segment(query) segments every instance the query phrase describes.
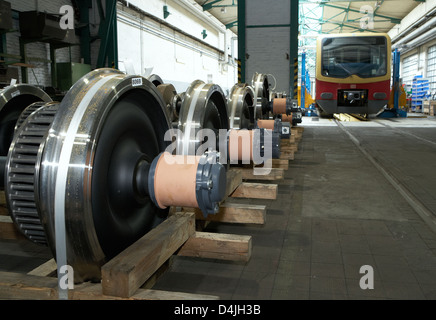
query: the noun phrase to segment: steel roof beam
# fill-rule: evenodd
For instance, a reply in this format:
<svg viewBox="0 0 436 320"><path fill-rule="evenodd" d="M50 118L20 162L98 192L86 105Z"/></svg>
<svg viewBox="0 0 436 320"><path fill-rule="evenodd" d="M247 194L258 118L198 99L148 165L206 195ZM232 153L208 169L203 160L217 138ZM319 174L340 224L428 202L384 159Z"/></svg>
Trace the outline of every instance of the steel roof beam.
<svg viewBox="0 0 436 320"><path fill-rule="evenodd" d="M340 6L325 3L323 4L319 4L322 6L337 9L343 10L345 12L350 12L361 13L361 11L356 9L348 8ZM388 19L393 23L397 24L401 22L401 19L394 17L383 15L376 13L374 13L374 17L378 17Z"/></svg>
<svg viewBox="0 0 436 320"><path fill-rule="evenodd" d="M213 9L211 8L216 8L221 7L219 8L226 7L237 7L237 4L235 4L235 0L232 1L232 4L228 4L220 5L215 3L219 3L225 0L214 0L210 2L208 2L202 5L203 10L206 11Z"/></svg>

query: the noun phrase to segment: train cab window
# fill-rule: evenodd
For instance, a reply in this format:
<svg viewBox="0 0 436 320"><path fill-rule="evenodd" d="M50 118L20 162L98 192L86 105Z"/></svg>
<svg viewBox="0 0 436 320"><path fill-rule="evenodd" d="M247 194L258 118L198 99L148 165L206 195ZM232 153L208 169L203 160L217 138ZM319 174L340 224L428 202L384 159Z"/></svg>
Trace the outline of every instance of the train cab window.
<svg viewBox="0 0 436 320"><path fill-rule="evenodd" d="M372 37L347 37L327 38L322 41L322 74L329 77L346 78L352 75L356 75L362 78L378 77L386 75L387 71L387 61L388 57L387 50L387 41L385 37L377 36Z"/></svg>

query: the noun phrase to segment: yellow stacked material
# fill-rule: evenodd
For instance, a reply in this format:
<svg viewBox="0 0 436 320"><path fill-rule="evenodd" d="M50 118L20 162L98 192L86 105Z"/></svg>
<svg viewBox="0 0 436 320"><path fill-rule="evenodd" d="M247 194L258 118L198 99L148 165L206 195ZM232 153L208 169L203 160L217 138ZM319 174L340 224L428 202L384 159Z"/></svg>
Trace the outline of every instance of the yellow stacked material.
<svg viewBox="0 0 436 320"><path fill-rule="evenodd" d="M405 91L403 87L401 85L399 95L399 108L401 109L405 109L407 105L407 96ZM388 107L389 109L393 109L394 107L394 90L391 90L389 102L388 100Z"/></svg>
<svg viewBox="0 0 436 320"><path fill-rule="evenodd" d="M315 103L315 101L310 94L306 88L305 102L305 106L301 106L301 86L299 86L298 89L298 105L307 109L310 105Z"/></svg>

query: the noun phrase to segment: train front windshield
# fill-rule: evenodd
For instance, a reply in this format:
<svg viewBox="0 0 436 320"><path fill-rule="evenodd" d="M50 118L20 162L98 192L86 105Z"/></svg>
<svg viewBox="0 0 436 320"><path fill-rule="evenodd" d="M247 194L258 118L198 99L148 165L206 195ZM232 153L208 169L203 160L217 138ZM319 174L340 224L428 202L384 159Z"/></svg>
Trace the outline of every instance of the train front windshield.
<svg viewBox="0 0 436 320"><path fill-rule="evenodd" d="M323 39L322 44L322 75L327 77L338 78L346 78L352 75L356 75L362 78L367 78L385 76L387 72L388 55L387 50L387 39L384 37L376 36L374 37L349 37L327 38Z"/></svg>

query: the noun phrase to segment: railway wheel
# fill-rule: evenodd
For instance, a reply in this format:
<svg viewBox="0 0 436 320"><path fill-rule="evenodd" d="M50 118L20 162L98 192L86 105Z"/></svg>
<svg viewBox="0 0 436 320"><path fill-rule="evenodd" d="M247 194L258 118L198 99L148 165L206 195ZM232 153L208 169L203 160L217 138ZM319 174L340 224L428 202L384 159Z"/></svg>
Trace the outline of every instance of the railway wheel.
<svg viewBox="0 0 436 320"><path fill-rule="evenodd" d="M254 91L251 87L246 84L236 84L232 89L228 98L229 118L230 123L229 124L231 129L252 129L254 124L249 120L253 118L254 110Z"/></svg>
<svg viewBox="0 0 436 320"><path fill-rule="evenodd" d="M254 88L255 98L255 108L252 121L253 122L258 119L268 119L268 106L270 97L270 93L268 77L266 74L254 73L252 80L252 87Z"/></svg>
<svg viewBox="0 0 436 320"><path fill-rule="evenodd" d="M198 152L199 148L203 143L207 142L206 137L202 135L201 129L209 129L213 131L216 139L219 135L219 129L229 129L229 120L227 110L227 103L223 91L218 85L212 84L207 84L200 80L196 80L190 86L185 93L180 109L178 127L180 135L177 138L177 154L186 155L194 155ZM215 146L219 147L215 140Z"/></svg>
<svg viewBox="0 0 436 320"><path fill-rule="evenodd" d="M141 77L128 76L114 69L98 69L85 76L72 87L49 119L46 115L47 107L37 111L22 124L13 141L15 147L9 155L5 174L8 180L8 204L17 224L22 226L24 233L30 233L24 228L30 223L29 216L38 230L38 237L30 235L31 240L48 244L56 257L55 215L63 216L65 220L66 249L68 254L68 264L74 267L75 281L99 279L101 265L164 220L169 210L156 207L147 195L140 195L134 182L138 163L143 162L151 163L167 146L164 135L169 126L161 96L152 83ZM32 133L33 128L40 131L37 140ZM17 167L12 161L29 161ZM30 209L32 215L25 213L24 218L18 214ZM47 125L40 126L41 121Z"/></svg>
<svg viewBox="0 0 436 320"><path fill-rule="evenodd" d="M3 88L0 92L0 156L6 156L13 138L16 124L20 115L24 109L34 102L41 101L49 102L51 99L44 91L34 86L26 84L18 84L16 85L10 86Z"/></svg>

